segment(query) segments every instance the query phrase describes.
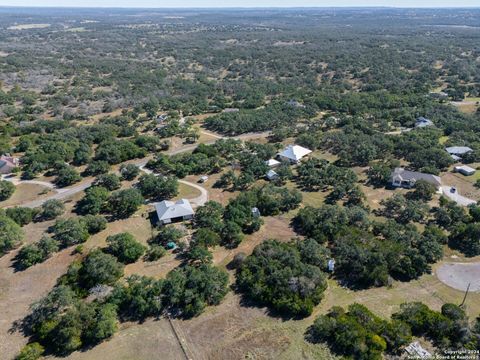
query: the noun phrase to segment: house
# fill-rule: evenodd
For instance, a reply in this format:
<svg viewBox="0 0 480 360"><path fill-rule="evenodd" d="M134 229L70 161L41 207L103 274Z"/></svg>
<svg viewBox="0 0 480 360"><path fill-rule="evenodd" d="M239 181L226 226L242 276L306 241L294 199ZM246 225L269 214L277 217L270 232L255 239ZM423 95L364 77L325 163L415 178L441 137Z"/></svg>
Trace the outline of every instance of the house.
<svg viewBox="0 0 480 360"><path fill-rule="evenodd" d="M301 160L304 157L312 152L312 151L308 149L298 145L288 145L283 151L278 154L278 157L283 161L289 162L293 164L298 164Z"/></svg>
<svg viewBox="0 0 480 360"><path fill-rule="evenodd" d="M266 161L265 162L265 163L268 167L273 168L281 164L280 162L274 159L270 159Z"/></svg>
<svg viewBox="0 0 480 360"><path fill-rule="evenodd" d="M418 343L420 342L413 342L406 347L405 350L410 357L422 359L428 359L432 357L433 356Z"/></svg>
<svg viewBox="0 0 480 360"><path fill-rule="evenodd" d="M423 180L435 186L439 191L441 186L441 181L440 177L430 174L423 173L405 170L404 168L395 168L391 176L391 182L392 186L397 187L410 188L414 187L416 182L419 180Z"/></svg>
<svg viewBox="0 0 480 360"><path fill-rule="evenodd" d="M429 126L433 126L433 121L423 117L424 116L420 116L415 122L415 127L423 128L424 127Z"/></svg>
<svg viewBox="0 0 480 360"><path fill-rule="evenodd" d="M251 212L253 216L253 217L257 218L261 216L261 214L258 208L257 207L253 207L251 210Z"/></svg>
<svg viewBox="0 0 480 360"><path fill-rule="evenodd" d="M269 170L266 174L266 178L271 181L278 179L279 177L278 173L271 169L272 170Z"/></svg>
<svg viewBox="0 0 480 360"><path fill-rule="evenodd" d="M307 107L303 104L297 101L297 100L292 99L287 102L287 105L297 108L304 108Z"/></svg>
<svg viewBox="0 0 480 360"><path fill-rule="evenodd" d="M163 123L168 117L168 115L164 114L160 114L162 115L158 115L156 118L157 123Z"/></svg>
<svg viewBox="0 0 480 360"><path fill-rule="evenodd" d="M470 167L466 165L461 165L463 166L455 166L454 169L455 172L458 172L466 176L468 176L473 175L476 171L475 169Z"/></svg>
<svg viewBox="0 0 480 360"><path fill-rule="evenodd" d="M224 114L225 113L228 113L239 112L239 109L237 108L227 108L223 109Z"/></svg>
<svg viewBox="0 0 480 360"><path fill-rule="evenodd" d="M188 220L193 218L194 212L190 203L187 199L181 199L176 202L168 201L167 200L154 204L155 209L157 214L158 220L161 225L170 223L174 221Z"/></svg>
<svg viewBox="0 0 480 360"><path fill-rule="evenodd" d="M430 91L429 96L435 99L444 100L448 98L448 94L444 92L440 91L441 92L431 92Z"/></svg>
<svg viewBox="0 0 480 360"><path fill-rule="evenodd" d="M17 158L7 155L2 155L0 158L0 174L11 174L16 167L18 166L19 162Z"/></svg>
<svg viewBox="0 0 480 360"><path fill-rule="evenodd" d="M455 156L460 159L461 159L461 155L463 155L465 154L473 151L474 150L469 147L465 146L451 146L453 147L448 147L444 149L452 156L452 159L454 155Z"/></svg>

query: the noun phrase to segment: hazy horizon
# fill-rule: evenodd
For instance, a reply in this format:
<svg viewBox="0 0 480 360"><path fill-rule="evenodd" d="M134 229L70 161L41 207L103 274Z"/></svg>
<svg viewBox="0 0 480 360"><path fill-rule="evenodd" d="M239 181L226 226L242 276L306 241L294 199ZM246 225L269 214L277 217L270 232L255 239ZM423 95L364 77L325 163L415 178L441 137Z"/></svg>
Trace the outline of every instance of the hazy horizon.
<svg viewBox="0 0 480 360"><path fill-rule="evenodd" d="M293 0L245 0L241 1L237 0L224 0L219 7L218 2L211 0L165 0L160 2L153 0L139 0L134 2L129 0L84 0L80 2L76 0L0 0L0 7L18 7L33 8L37 7L68 8L107 8L156 9L236 9L287 8L373 8L377 7L394 8L480 8L478 0L463 0L454 2L450 0L427 0L420 3L416 0L403 0L399 1L383 0L377 0L359 1L351 0L329 1L305 0L291 1Z"/></svg>

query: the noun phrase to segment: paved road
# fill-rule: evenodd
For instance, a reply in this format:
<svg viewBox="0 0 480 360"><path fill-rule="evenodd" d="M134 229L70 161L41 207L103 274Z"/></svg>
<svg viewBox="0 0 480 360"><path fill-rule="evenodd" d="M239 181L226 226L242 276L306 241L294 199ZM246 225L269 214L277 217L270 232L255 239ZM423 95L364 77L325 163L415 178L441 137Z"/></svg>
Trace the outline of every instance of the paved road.
<svg viewBox="0 0 480 360"><path fill-rule="evenodd" d="M451 200L462 206L467 206L472 204L476 204L476 200L470 199L459 194L457 189L454 193L450 192L452 187L448 186L442 186L442 190L443 194Z"/></svg>
<svg viewBox="0 0 480 360"><path fill-rule="evenodd" d="M33 208L40 206L48 200L53 199L63 200L72 196L90 187L94 180L92 179L86 180L79 184L68 188L57 188L52 183L34 180L23 180L16 178L11 178L12 180L15 179L15 184L26 183L41 184L58 192L40 200L36 200L21 204L21 206ZM203 205L208 199L208 193L204 188L194 183L188 182L184 180L180 180L180 181L201 191L202 195L190 200L198 206ZM265 132L257 133L248 133L232 137L228 137L220 135L215 135L219 138L227 138L243 140L266 137L270 135L270 130ZM167 151L166 154L170 155L174 155L186 152L192 151L199 145L197 144L186 145L179 148ZM145 172L149 173L149 170L144 167L151 158L149 157L129 162L138 166ZM218 140L213 140L203 143L209 145L210 145L216 142Z"/></svg>

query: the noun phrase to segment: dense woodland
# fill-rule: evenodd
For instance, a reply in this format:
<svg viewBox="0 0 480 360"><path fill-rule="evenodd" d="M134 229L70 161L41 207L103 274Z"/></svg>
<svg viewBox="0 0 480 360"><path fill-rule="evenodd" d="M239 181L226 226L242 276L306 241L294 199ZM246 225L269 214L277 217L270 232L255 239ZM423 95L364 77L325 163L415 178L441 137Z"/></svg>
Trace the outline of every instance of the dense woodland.
<svg viewBox="0 0 480 360"><path fill-rule="evenodd" d="M271 315L293 320L310 316L333 281L353 292L382 286L386 291L396 282L407 283L429 273L448 250L470 259L480 255L480 205L463 207L437 194L433 185L419 180L413 189L380 199L375 209L363 189L394 191L388 187L391 171L398 166L435 175L446 174L454 163L444 146L468 146L473 150L461 159L464 164L480 163L480 110L477 100L480 96L480 10L390 9L204 10L184 11L29 9L0 8L0 153L17 155L21 163L13 170L20 180L45 180L65 190L91 180L69 214L63 201L50 199L37 206L2 206L17 191L13 182L0 180L0 256L16 251L12 264L16 272L26 271L70 247L75 259L46 296L34 303L19 327L31 341L16 358L30 360L45 355L65 356L77 350L85 350L113 336L124 322L166 317L187 319L201 315L207 306L218 306L230 290L240 295L246 304L269 308ZM305 330L306 341L327 344L333 353L355 359L375 359L397 355L415 338L425 338L435 350L480 348L480 322L467 316L464 308L448 303L437 311L417 302L406 303L387 320L360 304L333 308ZM108 235L105 246L86 250L83 245L113 223L132 218L153 202L171 199L179 194L179 180L192 175L217 176L213 189L233 195L223 203L211 200L196 209L195 219L183 227L152 225L152 236L145 245L127 231ZM249 254L237 253L228 266L216 264L213 255L218 248L233 250L263 227L267 216L286 220L297 236L286 242L276 239L275 229ZM125 267L139 261L160 262L173 242L180 265L161 278L125 274ZM315 154L296 166L283 162L276 170L278 178L266 184L267 161L292 142L313 150ZM27 227L46 222L50 224L39 241L29 242ZM475 111L461 112L451 102L476 101ZM435 126L415 129L415 120L421 116L431 119ZM214 132L220 140L198 143L203 130ZM238 136L258 132L266 141L253 141ZM325 196L314 205L305 201L317 194ZM190 150L175 153L175 140ZM328 271L328 260L335 259L335 272ZM148 171L138 168L141 160Z"/></svg>

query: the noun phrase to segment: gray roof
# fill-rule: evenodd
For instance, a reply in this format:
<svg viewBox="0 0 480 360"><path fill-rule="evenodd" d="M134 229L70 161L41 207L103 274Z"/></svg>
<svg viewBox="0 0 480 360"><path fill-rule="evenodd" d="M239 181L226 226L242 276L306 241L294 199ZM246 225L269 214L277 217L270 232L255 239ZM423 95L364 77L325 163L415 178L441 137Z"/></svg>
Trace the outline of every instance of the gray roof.
<svg viewBox="0 0 480 360"><path fill-rule="evenodd" d="M464 146L454 146L450 147L447 147L446 150L449 154L460 155L473 151L470 147Z"/></svg>
<svg viewBox="0 0 480 360"><path fill-rule="evenodd" d="M189 201L186 199L181 199L176 202L168 201L167 200L154 204L157 214L159 220L164 220L193 215L194 215L194 212Z"/></svg>
<svg viewBox="0 0 480 360"><path fill-rule="evenodd" d="M273 170L269 170L266 174L266 175L268 179L272 179L278 176L278 173Z"/></svg>
<svg viewBox="0 0 480 360"><path fill-rule="evenodd" d="M440 177L430 174L423 173L406 170L403 168L395 168L391 176L392 180L399 179L402 181L412 181L424 180L428 182L437 186L441 186L441 181Z"/></svg>
<svg viewBox="0 0 480 360"><path fill-rule="evenodd" d="M416 119L415 127L423 127L430 126L434 125L432 121L424 117L420 117Z"/></svg>

